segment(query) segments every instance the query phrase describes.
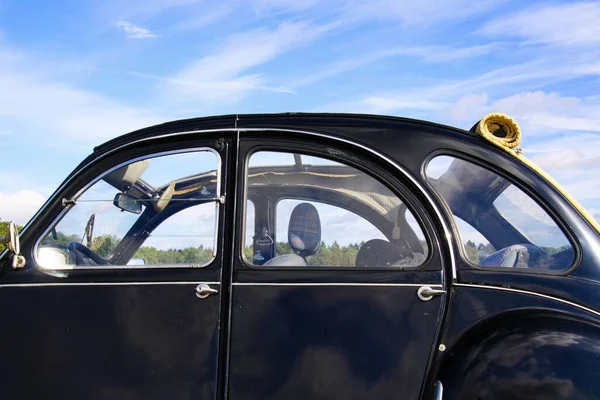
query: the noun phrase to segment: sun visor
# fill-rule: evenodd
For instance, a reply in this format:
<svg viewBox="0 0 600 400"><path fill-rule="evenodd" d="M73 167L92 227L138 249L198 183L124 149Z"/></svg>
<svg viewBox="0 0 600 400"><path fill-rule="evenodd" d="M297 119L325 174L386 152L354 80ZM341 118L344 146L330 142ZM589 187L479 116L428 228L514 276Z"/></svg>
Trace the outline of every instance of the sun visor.
<svg viewBox="0 0 600 400"><path fill-rule="evenodd" d="M122 192L126 192L142 175L149 166L149 160L143 160L122 167L108 174L102 178L103 180Z"/></svg>

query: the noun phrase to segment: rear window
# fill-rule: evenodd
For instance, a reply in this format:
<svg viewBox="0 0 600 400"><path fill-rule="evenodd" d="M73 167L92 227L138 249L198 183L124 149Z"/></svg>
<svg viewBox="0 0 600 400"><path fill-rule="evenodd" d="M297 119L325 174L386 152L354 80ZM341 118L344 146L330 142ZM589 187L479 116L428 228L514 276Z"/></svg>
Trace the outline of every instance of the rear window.
<svg viewBox="0 0 600 400"><path fill-rule="evenodd" d="M464 255L471 262L483 267L499 267L526 268L550 270L564 270L573 263L575 256L574 250L567 237L558 225L538 203L515 185L502 177L487 169L459 158L448 156L438 156L431 160L426 169L427 178L451 210L460 236Z"/></svg>

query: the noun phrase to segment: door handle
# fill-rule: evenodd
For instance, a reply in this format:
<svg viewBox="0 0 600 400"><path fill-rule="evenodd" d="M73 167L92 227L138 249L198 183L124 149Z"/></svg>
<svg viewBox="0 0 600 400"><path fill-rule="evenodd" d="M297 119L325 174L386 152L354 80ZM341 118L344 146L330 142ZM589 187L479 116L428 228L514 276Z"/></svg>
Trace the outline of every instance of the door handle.
<svg viewBox="0 0 600 400"><path fill-rule="evenodd" d="M417 294L418 298L423 301L427 301L431 300L434 296L438 296L442 295L446 293L446 291L441 289L436 289L432 288L429 286L423 286L418 289Z"/></svg>
<svg viewBox="0 0 600 400"><path fill-rule="evenodd" d="M208 284L204 283L201 283L196 287L195 292L196 296L201 299L207 298L208 296L219 293L218 292L218 290L214 289L211 288Z"/></svg>

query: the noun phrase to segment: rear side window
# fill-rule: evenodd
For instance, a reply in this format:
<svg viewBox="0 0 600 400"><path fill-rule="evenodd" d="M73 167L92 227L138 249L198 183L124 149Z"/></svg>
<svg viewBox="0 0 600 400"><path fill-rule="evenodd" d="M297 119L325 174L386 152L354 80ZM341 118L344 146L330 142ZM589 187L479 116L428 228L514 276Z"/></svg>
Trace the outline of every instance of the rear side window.
<svg viewBox="0 0 600 400"><path fill-rule="evenodd" d="M449 156L438 156L431 160L426 169L427 178L447 204L451 211L460 234L465 256L469 261L483 267L500 267L529 268L549 270L564 270L573 263L575 255L572 245L558 225L538 203L520 189L507 180L493 172L465 160Z"/></svg>
<svg viewBox="0 0 600 400"><path fill-rule="evenodd" d="M369 175L353 167L327 159L307 155L282 152L257 152L250 156L247 173L247 197L253 199L253 204L246 200L245 241L243 251L246 261L258 266L273 267L304 266L327 267L418 267L427 259L428 248L422 228L402 200L385 185Z"/></svg>

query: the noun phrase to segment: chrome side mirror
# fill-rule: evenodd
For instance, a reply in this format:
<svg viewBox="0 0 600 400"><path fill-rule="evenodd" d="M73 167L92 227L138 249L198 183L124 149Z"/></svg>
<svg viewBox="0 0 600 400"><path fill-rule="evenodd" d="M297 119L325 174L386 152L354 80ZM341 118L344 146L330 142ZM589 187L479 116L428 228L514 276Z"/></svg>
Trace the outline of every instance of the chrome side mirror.
<svg viewBox="0 0 600 400"><path fill-rule="evenodd" d="M12 267L16 269L24 267L26 262L25 258L20 253L20 241L18 231L16 226L13 222L9 222L8 229L8 235L4 237L3 243L13 255L12 258Z"/></svg>

